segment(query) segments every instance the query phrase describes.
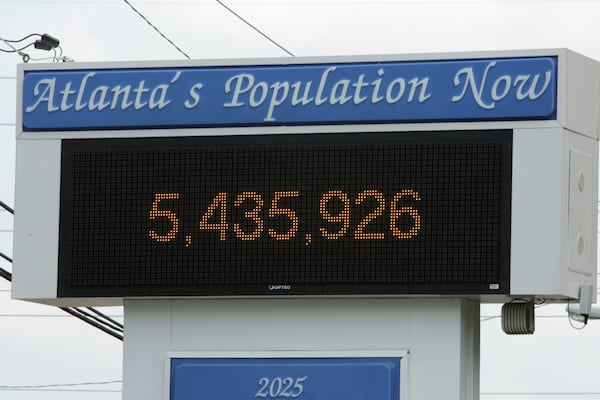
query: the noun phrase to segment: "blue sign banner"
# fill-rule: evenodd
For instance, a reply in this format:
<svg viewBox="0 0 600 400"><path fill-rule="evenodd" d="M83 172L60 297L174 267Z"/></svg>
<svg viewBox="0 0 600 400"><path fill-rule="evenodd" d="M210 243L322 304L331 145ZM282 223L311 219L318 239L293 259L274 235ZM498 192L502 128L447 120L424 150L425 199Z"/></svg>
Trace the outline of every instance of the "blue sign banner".
<svg viewBox="0 0 600 400"><path fill-rule="evenodd" d="M362 358L255 358L251 359L237 358L171 358L170 387L170 400L190 400L207 399L230 400L264 399L269 400L400 400L400 357L384 357Z"/></svg>
<svg viewBox="0 0 600 400"><path fill-rule="evenodd" d="M382 62L214 67L202 67L25 71L23 82L22 113L23 131L131 129L322 124L419 122L556 119L557 101L557 57L543 57L455 60L418 62Z"/></svg>

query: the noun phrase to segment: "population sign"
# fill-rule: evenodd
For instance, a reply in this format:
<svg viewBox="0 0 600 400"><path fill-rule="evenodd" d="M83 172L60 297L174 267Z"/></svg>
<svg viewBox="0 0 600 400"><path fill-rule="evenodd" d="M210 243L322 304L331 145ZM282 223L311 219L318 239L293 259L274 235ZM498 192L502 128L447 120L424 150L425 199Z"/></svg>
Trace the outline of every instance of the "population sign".
<svg viewBox="0 0 600 400"><path fill-rule="evenodd" d="M582 216L568 210L578 195L542 206L528 197L531 181L547 181L530 165L545 139L561 159L559 169L567 167L566 176L546 185L558 197L573 184L569 168L586 175L585 191L593 191L597 150L589 150L582 136L557 143L555 134L530 136L527 127L544 122L549 128L568 116L562 97L567 73L576 74L579 63L568 63L567 52L557 51L525 56L462 56L451 59L301 59L285 65L269 60L227 63L101 64L27 66L20 68L17 197L34 194L21 202L16 224L16 257L44 268L51 284L39 283L23 291L22 297L48 301L55 299L121 299L125 297L317 295L411 295L416 294L494 296L539 293L514 278L539 274L543 269L526 261L516 236L552 235L550 242L574 241L576 250L550 267L591 278L595 222L585 222L595 206L583 204ZM532 221L560 219L569 214L567 225L579 232L546 232ZM19 266L15 289L19 294L19 280L33 281L34 270ZM549 297L570 295L572 287L548 290ZM539 252L549 241L543 238L531 248ZM38 250L31 254L24 250L35 242ZM538 162L555 162L543 154Z"/></svg>

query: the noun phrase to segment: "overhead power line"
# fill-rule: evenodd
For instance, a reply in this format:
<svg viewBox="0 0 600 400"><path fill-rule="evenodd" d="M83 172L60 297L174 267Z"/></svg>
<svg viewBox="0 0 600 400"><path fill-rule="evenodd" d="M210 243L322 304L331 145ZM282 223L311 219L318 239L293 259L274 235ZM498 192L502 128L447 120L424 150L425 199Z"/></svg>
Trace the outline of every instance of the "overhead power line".
<svg viewBox="0 0 600 400"><path fill-rule="evenodd" d="M219 0L216 0L218 4L219 4L239 19L243 22L262 36L292 57L296 56L288 50L270 37L247 20L237 13L232 9Z"/></svg>
<svg viewBox="0 0 600 400"><path fill-rule="evenodd" d="M183 55L188 59L191 59L189 55L186 53L180 48L170 39L164 34L152 23L138 10L127 0L122 0L137 14L150 26L162 37L169 43L179 52Z"/></svg>
<svg viewBox="0 0 600 400"><path fill-rule="evenodd" d="M84 310L76 307L60 307L61 310L114 337L122 341L123 337L124 329L123 325L100 312L90 307L87 309L92 313L96 315L95 316ZM12 274L0 267L0 276L8 281L12 281ZM12 259L0 252L0 256L11 263L12 263Z"/></svg>
<svg viewBox="0 0 600 400"><path fill-rule="evenodd" d="M12 281L12 274L8 271L0 267L0 277L1 277L10 282ZM2 258L11 263L12 263L12 259L4 254L5 253L0 252L0 258Z"/></svg>
<svg viewBox="0 0 600 400"><path fill-rule="evenodd" d="M0 277L4 278L5 280L12 281L12 274L8 271L2 268L0 268Z"/></svg>
<svg viewBox="0 0 600 400"><path fill-rule="evenodd" d="M8 50L0 47L0 52L9 53L16 53L22 57L23 62L27 63L31 60L35 61L46 60L50 60L57 62L60 60L65 61L65 59L62 55L62 49L60 46L60 41L56 38L46 33L42 34L36 33L32 33L20 39L14 40L0 37L0 42L5 43L3 44L11 49ZM38 50L48 51L52 50L54 54L53 56L44 58L33 58L27 53L22 51L32 46ZM26 44L21 43L33 37L39 37L39 38ZM60 56L57 55L57 49L60 49Z"/></svg>
<svg viewBox="0 0 600 400"><path fill-rule="evenodd" d="M123 340L124 329L123 325L97 310L89 306L86 310L75 307L61 307L60 309L69 314L106 333L114 337L119 340ZM0 267L0 277L12 283L12 273ZM4 202L0 201L0 207L14 215L14 210ZM12 264L14 262L11 258L0 252L0 258L4 259Z"/></svg>
<svg viewBox="0 0 600 400"><path fill-rule="evenodd" d="M0 314L1 319L2 318L71 318L71 316L70 315L58 314L32 314L28 313L30 314ZM123 315L111 315L108 317L113 318L123 318ZM1 290L0 290L1 293L3 291Z"/></svg>
<svg viewBox="0 0 600 400"><path fill-rule="evenodd" d="M14 209L9 206L5 203L0 200L0 207L1 207L7 211L12 214L14 214Z"/></svg>
<svg viewBox="0 0 600 400"><path fill-rule="evenodd" d="M111 323L98 321L98 320L94 318L90 318L89 314L83 310L79 308L75 307L61 307L60 309L85 322L110 335L119 340L123 341L123 328L118 329L112 328ZM111 320L113 322L117 322Z"/></svg>
<svg viewBox="0 0 600 400"><path fill-rule="evenodd" d="M71 383L53 384L31 385L0 385L0 389L7 390L14 390L37 389L60 388L71 387L87 386L94 385L101 385L118 384L122 383L122 380L114 380L110 381L86 382Z"/></svg>
<svg viewBox="0 0 600 400"><path fill-rule="evenodd" d="M13 43L18 43L23 41L32 37L39 36L41 37L42 35L38 33L32 33L20 39L16 40L2 39L4 42Z"/></svg>
<svg viewBox="0 0 600 400"><path fill-rule="evenodd" d="M0 387L0 391L20 391L43 392L74 392L97 393L119 393L123 391L114 389L86 389L52 388L41 389L33 388L14 389L10 388L4 388Z"/></svg>
<svg viewBox="0 0 600 400"><path fill-rule="evenodd" d="M220 0L216 0L219 5L220 5L232 14L251 28L269 41L292 57L295 55L273 39L261 30L224 3ZM122 0L137 14L149 25L162 37L167 41L178 51L188 59L192 58L180 48L169 38L162 32L143 14L135 7L131 3L129 0Z"/></svg>
<svg viewBox="0 0 600 400"><path fill-rule="evenodd" d="M0 40L1 40L6 43L10 48L11 46L11 50L8 50L0 48L0 52L9 53L17 53L22 51L34 45L33 43L30 43L22 47L18 48L15 47L11 45L9 41L0 38Z"/></svg>

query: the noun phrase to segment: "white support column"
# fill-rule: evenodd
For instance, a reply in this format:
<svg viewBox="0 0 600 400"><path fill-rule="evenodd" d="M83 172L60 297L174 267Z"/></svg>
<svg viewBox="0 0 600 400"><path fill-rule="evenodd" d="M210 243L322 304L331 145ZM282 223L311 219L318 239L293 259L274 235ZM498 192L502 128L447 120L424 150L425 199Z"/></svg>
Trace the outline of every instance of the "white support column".
<svg viewBox="0 0 600 400"><path fill-rule="evenodd" d="M332 298L296 299L156 300L129 300L125 302L126 330L124 349L124 400L165 400L167 368L166 360L169 352L177 353L240 351L252 352L309 351L408 351L406 381L401 382L403 399L434 400L477 400L479 396L479 302L460 299L336 299Z"/></svg>

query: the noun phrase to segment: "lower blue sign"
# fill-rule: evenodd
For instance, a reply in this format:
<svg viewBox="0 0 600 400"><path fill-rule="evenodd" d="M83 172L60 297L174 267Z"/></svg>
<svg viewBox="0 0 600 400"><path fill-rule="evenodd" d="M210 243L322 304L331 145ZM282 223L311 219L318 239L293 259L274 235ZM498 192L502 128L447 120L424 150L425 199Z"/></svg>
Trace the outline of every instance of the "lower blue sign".
<svg viewBox="0 0 600 400"><path fill-rule="evenodd" d="M262 399L273 400L277 399L344 400L400 400L400 368L401 357L371 357L349 358L336 358L171 358L170 387L170 400L239 400Z"/></svg>

